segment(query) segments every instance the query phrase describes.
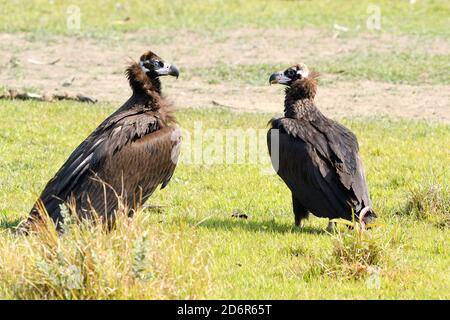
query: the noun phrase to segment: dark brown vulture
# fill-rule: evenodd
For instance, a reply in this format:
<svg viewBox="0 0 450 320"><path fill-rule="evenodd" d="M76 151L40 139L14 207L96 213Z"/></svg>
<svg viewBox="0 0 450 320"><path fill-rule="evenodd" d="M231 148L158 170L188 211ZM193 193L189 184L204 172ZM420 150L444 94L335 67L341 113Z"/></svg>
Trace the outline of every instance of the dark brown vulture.
<svg viewBox="0 0 450 320"><path fill-rule="evenodd" d="M114 222L114 214L120 204L125 204L132 212L141 206L161 183L161 189L166 186L174 173L179 153L179 143L181 138L171 106L162 95L160 77L167 75L178 77L179 72L176 67L165 62L155 54L149 51L141 56L139 63L132 62L125 71L133 92L128 101L99 125L73 152L53 178L49 181L37 202L32 209L28 221L23 224L25 230L41 217L40 204L44 205L47 212L58 228L63 219L61 212L61 204L66 203L75 204L76 214L81 218L91 218L94 213L110 224Z"/></svg>
<svg viewBox="0 0 450 320"><path fill-rule="evenodd" d="M303 221L311 213L317 216L331 219L342 218L348 220L353 218L352 209L358 219L360 212L365 208L362 220L365 224L371 223L375 218L361 160L358 154L359 148L356 136L348 129L342 125L324 116L315 105L314 98L316 93L318 73L309 71L305 64L299 64L284 71L275 73L270 76L269 82L287 85L285 96L284 111L284 117L271 120L271 128L268 133L268 145L274 169L287 185L292 193L293 208L296 226L303 226ZM328 229L334 228L334 223L330 221Z"/></svg>

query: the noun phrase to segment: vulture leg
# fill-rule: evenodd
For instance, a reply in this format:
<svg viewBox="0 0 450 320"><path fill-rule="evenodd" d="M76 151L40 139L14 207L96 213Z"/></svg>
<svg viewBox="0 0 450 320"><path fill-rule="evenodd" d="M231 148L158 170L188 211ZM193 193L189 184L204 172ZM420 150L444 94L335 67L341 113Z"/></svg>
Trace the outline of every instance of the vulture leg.
<svg viewBox="0 0 450 320"><path fill-rule="evenodd" d="M308 218L309 213L306 207L305 207L297 200L293 194L292 195L293 209L295 217L295 225L301 228L303 228L304 224L303 220Z"/></svg>
<svg viewBox="0 0 450 320"><path fill-rule="evenodd" d="M330 219L326 229L326 231L331 233L335 231L336 229L336 222L335 222Z"/></svg>

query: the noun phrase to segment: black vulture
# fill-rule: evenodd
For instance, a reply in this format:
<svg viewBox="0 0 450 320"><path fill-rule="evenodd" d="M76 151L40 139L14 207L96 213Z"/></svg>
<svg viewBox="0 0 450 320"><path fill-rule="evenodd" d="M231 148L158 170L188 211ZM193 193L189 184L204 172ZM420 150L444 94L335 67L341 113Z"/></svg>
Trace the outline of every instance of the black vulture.
<svg viewBox="0 0 450 320"><path fill-rule="evenodd" d="M175 65L169 64L149 50L142 55L139 62L131 62L125 72L132 90L132 95L127 102L100 124L73 152L56 174L47 184L44 190L32 209L28 220L23 224L21 229L27 231L34 222L40 220L42 204L58 229L64 218L61 210L63 202L82 219L89 219L95 215L108 222L109 227L114 221L114 215L120 205L126 205L132 213L143 204L160 184L162 189L166 186L174 173L179 153L180 134L171 104L162 96L160 77L167 75L178 77L179 72Z"/></svg>
<svg viewBox="0 0 450 320"><path fill-rule="evenodd" d="M284 108L284 117L270 120L271 128L268 133L268 145L273 167L292 192L292 199L296 225L300 227L311 212L315 216L333 219L341 218L352 221L354 213L356 220L364 209L361 221L366 224L373 222L376 216L373 210L361 160L358 153L359 148L356 136L347 128L323 115L316 106L314 100L317 88L318 72L310 72L305 64L298 64L283 71L272 74L269 80L271 84L276 83L286 85ZM328 229L334 228L334 223L330 221Z"/></svg>

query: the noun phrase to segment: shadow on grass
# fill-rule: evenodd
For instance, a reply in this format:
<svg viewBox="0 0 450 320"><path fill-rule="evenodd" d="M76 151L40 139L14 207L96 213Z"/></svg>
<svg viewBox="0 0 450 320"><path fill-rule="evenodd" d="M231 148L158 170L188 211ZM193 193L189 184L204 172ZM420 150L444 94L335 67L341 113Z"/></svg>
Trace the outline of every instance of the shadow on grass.
<svg viewBox="0 0 450 320"><path fill-rule="evenodd" d="M6 230L15 231L16 229L19 225L22 220L21 218L13 217L15 218L10 217L10 219L7 215L3 214L1 215L0 216L0 231L2 230Z"/></svg>
<svg viewBox="0 0 450 320"><path fill-rule="evenodd" d="M189 224L196 225L200 228L228 230L239 229L244 231L257 232L278 233L282 234L289 233L295 233L318 234L320 235L328 233L324 229L308 226L301 228L297 227L293 224L291 225L278 223L274 220L264 221L254 221L241 219L231 218L228 220L211 218L202 222L196 221L189 219Z"/></svg>

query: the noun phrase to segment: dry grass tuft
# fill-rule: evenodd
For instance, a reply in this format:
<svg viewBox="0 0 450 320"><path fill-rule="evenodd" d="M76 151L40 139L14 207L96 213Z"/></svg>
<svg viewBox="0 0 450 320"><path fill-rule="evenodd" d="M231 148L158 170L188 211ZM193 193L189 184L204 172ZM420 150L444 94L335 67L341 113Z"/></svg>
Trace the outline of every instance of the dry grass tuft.
<svg viewBox="0 0 450 320"><path fill-rule="evenodd" d="M331 254L328 258L318 260L309 268L305 274L306 279L316 275L324 275L331 276L343 279L360 279L372 274L381 272L382 269L387 259L387 248L389 241L382 243L372 231L368 231L362 221L364 214L362 213L358 222L355 218L352 222L338 220L337 222L348 226L343 230L337 228L333 234L333 248ZM377 227L374 223L372 227Z"/></svg>
<svg viewBox="0 0 450 320"><path fill-rule="evenodd" d="M205 298L210 288L207 247L199 241L194 229L181 220L176 230L169 231L160 225L150 224L145 213L141 211L136 213L133 219L128 218L126 210L117 214L115 227L108 233L102 224L89 221L75 221L66 217L63 227L64 231L60 236L47 216L29 236L17 235L8 231L8 241L0 242L0 296L21 299L184 299Z"/></svg>
<svg viewBox="0 0 450 320"><path fill-rule="evenodd" d="M434 183L425 183L416 185L410 188L408 195L408 199L404 210L405 214L413 217L419 220L429 221L439 227L446 228L450 227L450 188L448 185L444 186Z"/></svg>

